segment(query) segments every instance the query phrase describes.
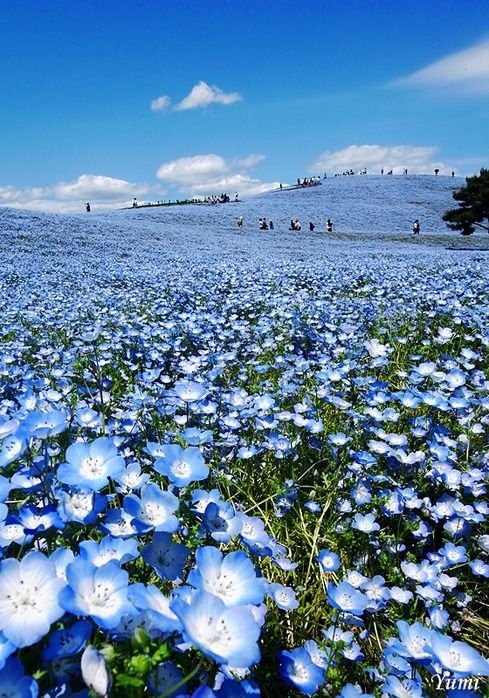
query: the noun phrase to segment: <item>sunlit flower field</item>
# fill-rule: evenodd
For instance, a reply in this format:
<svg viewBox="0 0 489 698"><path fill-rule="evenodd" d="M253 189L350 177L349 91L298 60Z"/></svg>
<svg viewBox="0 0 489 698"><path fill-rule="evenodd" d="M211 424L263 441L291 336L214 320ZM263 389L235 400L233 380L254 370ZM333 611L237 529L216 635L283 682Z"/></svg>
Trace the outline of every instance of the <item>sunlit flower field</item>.
<svg viewBox="0 0 489 698"><path fill-rule="evenodd" d="M392 205L406 202L407 211L391 219L378 213L371 231L363 209L351 209L359 179L345 184L345 203L324 185L315 191L273 193L241 204L171 207L59 216L0 209L1 250L0 467L0 696L89 696L230 698L314 695L341 698L487 695L489 624L489 539L487 490L489 467L488 285L486 241L476 236L457 251L461 238L444 230L438 214L450 205L451 182L405 184L399 176ZM319 231L328 216L335 217L335 234L303 232L310 219ZM416 211L423 227L419 239L410 239L410 225ZM276 219L274 231L258 231L260 216ZM302 233L287 231L290 217L302 218ZM241 232L234 223L240 214L246 221ZM358 226L348 226L348 209Z"/></svg>

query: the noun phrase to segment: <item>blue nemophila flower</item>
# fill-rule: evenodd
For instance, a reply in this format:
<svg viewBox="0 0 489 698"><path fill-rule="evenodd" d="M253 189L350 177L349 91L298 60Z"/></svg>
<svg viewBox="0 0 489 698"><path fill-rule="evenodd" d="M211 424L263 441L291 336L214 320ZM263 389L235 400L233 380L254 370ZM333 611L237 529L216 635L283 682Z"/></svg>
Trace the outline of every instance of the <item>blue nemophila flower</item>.
<svg viewBox="0 0 489 698"><path fill-rule="evenodd" d="M184 636L193 644L206 654L220 663L229 664L235 667L248 667L258 662L260 658L260 653L257 642L260 634L260 629L249 609L242 606L228 607L218 598L204 591L199 590L193 593L187 602L179 598L174 599L170 606L181 622L184 630Z"/></svg>
<svg viewBox="0 0 489 698"><path fill-rule="evenodd" d="M308 500L304 505L304 506L309 512L314 513L319 513L321 510L321 506L317 501L313 500Z"/></svg>
<svg viewBox="0 0 489 698"><path fill-rule="evenodd" d="M118 455L117 449L112 440L106 437L101 437L90 443L76 443L69 446L66 452L66 462L59 465L57 475L59 481L69 485L95 490L99 490L108 484L108 478L118 477L124 469L125 465L124 459Z"/></svg>
<svg viewBox="0 0 489 698"><path fill-rule="evenodd" d="M20 648L31 645L43 638L49 631L51 624L60 618L64 612L59 598L65 583L56 576L54 564L40 552L31 551L20 561L10 558L0 561L0 629L9 641Z"/></svg>
<svg viewBox="0 0 489 698"><path fill-rule="evenodd" d="M188 427L182 432L182 436L186 443L190 446L199 446L205 444L212 443L214 438L212 430L203 430L193 427Z"/></svg>
<svg viewBox="0 0 489 698"><path fill-rule="evenodd" d="M417 622L410 625L405 621L401 620L396 623L399 633L399 640L394 641L390 648L404 657L413 659L424 664L430 663L432 656L430 651L431 639L431 631L421 623Z"/></svg>
<svg viewBox="0 0 489 698"><path fill-rule="evenodd" d="M105 510L108 501L106 496L85 488L80 489L74 488L67 492L60 489L55 490L58 501L58 512L62 520L66 522L77 522L85 524L93 524L97 520L98 514Z"/></svg>
<svg viewBox="0 0 489 698"><path fill-rule="evenodd" d="M148 683L151 695L159 696L163 695L176 698L183 695L179 691L184 689L185 685L182 681L184 677L182 672L172 661L166 661L159 664L154 672L150 674ZM175 687L176 690L172 692Z"/></svg>
<svg viewBox="0 0 489 698"><path fill-rule="evenodd" d="M431 623L431 626L439 630L447 627L450 617L449 613L440 606L435 606L429 607L429 615Z"/></svg>
<svg viewBox="0 0 489 698"><path fill-rule="evenodd" d="M134 517L122 509L110 509L106 515L104 521L100 525L101 530L115 537L127 538L135 535L137 531L135 526L133 526ZM149 527L143 526L143 529L149 530Z"/></svg>
<svg viewBox="0 0 489 698"><path fill-rule="evenodd" d="M354 517L351 527L356 529L364 533L371 533L380 529L380 525L376 522L376 518L373 513L369 513L364 515L357 513Z"/></svg>
<svg viewBox="0 0 489 698"><path fill-rule="evenodd" d="M407 604L411 601L413 597L413 593L411 591L394 586L390 589L391 599L399 603L403 604Z"/></svg>
<svg viewBox="0 0 489 698"><path fill-rule="evenodd" d="M469 561L469 566L473 574L477 576L481 576L489 578L489 565L482 560L478 558L470 562Z"/></svg>
<svg viewBox="0 0 489 698"><path fill-rule="evenodd" d="M60 603L64 609L76 615L82 616L89 615L102 629L111 629L117 625L124 614L131 612L132 607L127 598L128 586L128 573L120 568L118 564L112 561L98 567L85 560L78 558L68 565L66 571L68 585L62 591L60 597Z"/></svg>
<svg viewBox="0 0 489 698"><path fill-rule="evenodd" d="M79 426L87 428L96 428L100 426L101 420L101 415L97 412L89 407L85 405L81 405L77 407L74 417L75 421Z"/></svg>
<svg viewBox="0 0 489 698"><path fill-rule="evenodd" d="M141 583L137 583L129 586L129 598L135 608L146 613L152 627L164 633L170 633L181 630L181 623L173 611L170 606L171 600L167 597L153 584L145 585Z"/></svg>
<svg viewBox="0 0 489 698"><path fill-rule="evenodd" d="M325 549L321 549L317 558L323 572L332 572L337 570L340 566L340 560L338 555L334 552Z"/></svg>
<svg viewBox="0 0 489 698"><path fill-rule="evenodd" d="M317 666L312 660L306 649L302 648L296 648L290 651L284 650L279 653L280 669L279 667L280 674L286 683L293 686L306 695L312 696L324 682L324 670Z"/></svg>
<svg viewBox="0 0 489 698"><path fill-rule="evenodd" d="M242 522L241 517L237 515L231 503L221 501L217 502L210 502L206 507L202 526L204 530L208 532L214 540L224 543L229 542L233 536L239 534L242 528Z"/></svg>
<svg viewBox="0 0 489 698"><path fill-rule="evenodd" d="M111 677L107 667L106 661L103 654L90 645L84 651L81 658L81 671L83 680L88 687L94 691L97 695L106 696L109 694L111 686Z"/></svg>
<svg viewBox="0 0 489 698"><path fill-rule="evenodd" d="M178 487L184 487L194 481L200 481L206 479L209 473L209 470L198 447L191 447L184 449L178 445L169 445L164 447L165 452L163 457L156 460L154 464L155 470L159 473L166 476L170 481Z"/></svg>
<svg viewBox="0 0 489 698"><path fill-rule="evenodd" d="M387 356L390 349L388 345L383 344L376 338L372 338L372 339L364 341L364 346L371 358L382 358Z"/></svg>
<svg viewBox="0 0 489 698"><path fill-rule="evenodd" d="M133 494L125 496L123 504L125 510L129 515L133 517L132 525L145 532L153 528L157 531L173 532L177 530L179 525L179 520L173 513L178 509L179 501L177 497L171 492L162 490L157 484L149 483L141 488L140 498Z"/></svg>
<svg viewBox="0 0 489 698"><path fill-rule="evenodd" d="M38 683L31 677L25 675L24 669L20 661L17 657L10 657L7 661L4 667L0 672L0 696L7 698L37 698L39 691Z"/></svg>
<svg viewBox="0 0 489 698"><path fill-rule="evenodd" d="M284 586L278 583L273 583L268 585L267 595L274 601L278 608L285 610L293 610L299 607L299 604L296 598L295 592L292 588Z"/></svg>
<svg viewBox="0 0 489 698"><path fill-rule="evenodd" d="M187 403L194 402L203 399L207 392L207 390L202 384L195 381L180 381L174 385L174 391L178 398Z"/></svg>
<svg viewBox="0 0 489 698"><path fill-rule="evenodd" d="M372 579L368 579L364 582L362 584L360 588L366 594L370 600L368 610L379 610L385 607L386 603L391 597L390 590L385 585L385 579L379 575L375 575Z"/></svg>
<svg viewBox="0 0 489 698"><path fill-rule="evenodd" d="M129 493L136 489L140 489L149 480L150 475L142 472L140 464L134 462L127 465L120 475L114 478L119 485L120 486L117 491L123 494Z"/></svg>
<svg viewBox="0 0 489 698"><path fill-rule="evenodd" d="M417 681L412 679L402 678L392 675L386 677L386 681L383 686L383 695L390 698L422 698L424 697L421 681Z"/></svg>
<svg viewBox="0 0 489 698"><path fill-rule="evenodd" d="M467 561L466 548L463 546L457 546L450 542L447 542L444 547L440 549L439 553L443 558L444 567L449 567L460 564Z"/></svg>
<svg viewBox="0 0 489 698"><path fill-rule="evenodd" d="M169 579L173 581L182 577L184 568L190 551L188 547L179 543L171 543L171 533L161 532L155 532L152 543L145 546L141 551L141 556L145 562L151 566L163 580Z"/></svg>
<svg viewBox="0 0 489 698"><path fill-rule="evenodd" d="M61 411L44 412L36 411L28 414L23 422L23 427L28 431L30 435L36 438L45 439L60 433L67 429L68 425L67 415Z"/></svg>
<svg viewBox="0 0 489 698"><path fill-rule="evenodd" d="M259 604L263 601L265 593L265 584L262 578L257 577L253 564L244 551L236 551L223 556L222 552L215 547L206 546L197 548L195 554L195 568L191 570L188 576L188 583L197 589L201 589L221 599L226 606L237 606L247 604Z"/></svg>
<svg viewBox="0 0 489 698"><path fill-rule="evenodd" d="M356 589L346 581L342 581L337 587L332 582L328 583L327 592L328 601L330 605L339 610L354 615L361 615L370 603L370 599L364 594Z"/></svg>
<svg viewBox="0 0 489 698"><path fill-rule="evenodd" d="M100 542L92 541L83 541L79 543L80 554L80 558L88 561L98 567L112 560L117 562L121 565L129 561L138 557L138 543L136 539L123 539L110 536L105 536Z"/></svg>
<svg viewBox="0 0 489 698"><path fill-rule="evenodd" d="M4 467L19 458L26 450L28 443L28 432L24 429L21 426L15 433L7 435L2 442L0 450L0 467Z"/></svg>
<svg viewBox="0 0 489 698"><path fill-rule="evenodd" d="M264 529L265 525L262 519L258 517L251 517L245 514L241 513L240 514L242 525L240 536L244 543L252 546L256 544L263 545L267 545L270 539L270 537Z"/></svg>
<svg viewBox="0 0 489 698"><path fill-rule="evenodd" d="M59 516L54 505L50 505L43 507L37 507L33 505L28 505L19 509L16 519L21 523L28 534L34 534L41 531L45 531L53 527L57 529L63 529L64 523Z"/></svg>
<svg viewBox="0 0 489 698"><path fill-rule="evenodd" d="M71 626L52 632L49 637L49 645L43 649L42 655L44 659L49 660L59 659L65 657L70 657L80 652L90 637L93 627L89 621L81 620Z"/></svg>
<svg viewBox="0 0 489 698"><path fill-rule="evenodd" d="M304 648L308 653L315 664L322 669L326 669L332 660L334 652L330 649L324 649L319 646L314 640L309 640L304 643Z"/></svg>
<svg viewBox="0 0 489 698"><path fill-rule="evenodd" d="M450 637L433 630L430 635L430 642L429 649L435 660L439 662L444 669L457 676L489 676L489 661L485 658L470 645L467 642L455 641Z"/></svg>

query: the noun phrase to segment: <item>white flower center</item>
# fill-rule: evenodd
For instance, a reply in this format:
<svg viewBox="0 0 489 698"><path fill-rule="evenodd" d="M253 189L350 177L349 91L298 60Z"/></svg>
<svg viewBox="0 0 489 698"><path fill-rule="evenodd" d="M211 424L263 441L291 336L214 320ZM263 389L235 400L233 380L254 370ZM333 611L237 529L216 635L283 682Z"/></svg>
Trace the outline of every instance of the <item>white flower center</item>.
<svg viewBox="0 0 489 698"><path fill-rule="evenodd" d="M97 458L87 457L83 462L80 469L80 474L86 477L95 479L103 475L105 470L104 463L100 458L96 457Z"/></svg>

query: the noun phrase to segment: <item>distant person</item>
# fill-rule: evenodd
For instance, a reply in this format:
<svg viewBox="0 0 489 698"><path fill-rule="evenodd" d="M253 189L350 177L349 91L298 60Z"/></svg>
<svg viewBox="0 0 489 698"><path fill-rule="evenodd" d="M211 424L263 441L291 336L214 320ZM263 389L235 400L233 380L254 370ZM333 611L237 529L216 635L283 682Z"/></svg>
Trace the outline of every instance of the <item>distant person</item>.
<svg viewBox="0 0 489 698"><path fill-rule="evenodd" d="M138 204L137 205L137 201L136 197L133 198L133 202L132 206L135 208L136 208Z"/></svg>
<svg viewBox="0 0 489 698"><path fill-rule="evenodd" d="M439 172L439 168L436 168L434 171L435 175L437 176Z"/></svg>
<svg viewBox="0 0 489 698"><path fill-rule="evenodd" d="M455 175L455 173L452 169L451 176L454 177Z"/></svg>
<svg viewBox="0 0 489 698"><path fill-rule="evenodd" d="M239 198L239 196L237 192L235 194L235 202L238 202Z"/></svg>
<svg viewBox="0 0 489 698"><path fill-rule="evenodd" d="M312 232L314 231L315 227L314 223L310 222L309 223L309 231Z"/></svg>
<svg viewBox="0 0 489 698"><path fill-rule="evenodd" d="M268 228L267 222L265 218L260 218L259 221L259 229L262 230L267 230Z"/></svg>
<svg viewBox="0 0 489 698"><path fill-rule="evenodd" d="M243 227L244 221L243 216L240 216L237 221L237 225L239 229L242 229Z"/></svg>
<svg viewBox="0 0 489 698"><path fill-rule="evenodd" d="M384 175L384 169L382 168L380 172L381 175Z"/></svg>
<svg viewBox="0 0 489 698"><path fill-rule="evenodd" d="M91 211L91 207L89 202L88 201L85 205L87 213Z"/></svg>
<svg viewBox="0 0 489 698"><path fill-rule="evenodd" d="M283 186L281 182L280 184L280 190L284 189L283 188Z"/></svg>
<svg viewBox="0 0 489 698"><path fill-rule="evenodd" d="M270 230L273 230L274 229L274 225L273 220L270 219L268 225Z"/></svg>
<svg viewBox="0 0 489 698"><path fill-rule="evenodd" d="M332 232L333 230L333 225L332 221L328 218L326 225L327 232Z"/></svg>
<svg viewBox="0 0 489 698"><path fill-rule="evenodd" d="M414 235L419 235L420 231L420 224L418 219L416 219L413 223L413 228L412 226L413 234Z"/></svg>

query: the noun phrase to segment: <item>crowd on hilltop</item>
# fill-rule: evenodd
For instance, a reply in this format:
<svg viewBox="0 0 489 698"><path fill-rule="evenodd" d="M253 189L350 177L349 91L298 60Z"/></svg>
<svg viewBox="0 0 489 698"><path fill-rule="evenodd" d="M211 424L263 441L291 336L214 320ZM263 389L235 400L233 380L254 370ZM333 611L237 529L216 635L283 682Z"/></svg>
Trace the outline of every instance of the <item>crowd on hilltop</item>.
<svg viewBox="0 0 489 698"><path fill-rule="evenodd" d="M204 202L205 203L215 204L220 203L227 203L231 201L230 196L226 193L222 193L219 195L212 195L205 197ZM234 201L239 201L239 196L237 192L234 197Z"/></svg>
<svg viewBox="0 0 489 698"><path fill-rule="evenodd" d="M297 178L297 186L302 187L315 186L321 184L321 177L319 176L313 176L311 177Z"/></svg>
<svg viewBox="0 0 489 698"><path fill-rule="evenodd" d="M339 173L335 173L334 177L343 176L349 176L357 174L362 175L367 175L368 173L366 168L364 168L357 172L359 173L355 172L353 169L342 171L344 172Z"/></svg>

